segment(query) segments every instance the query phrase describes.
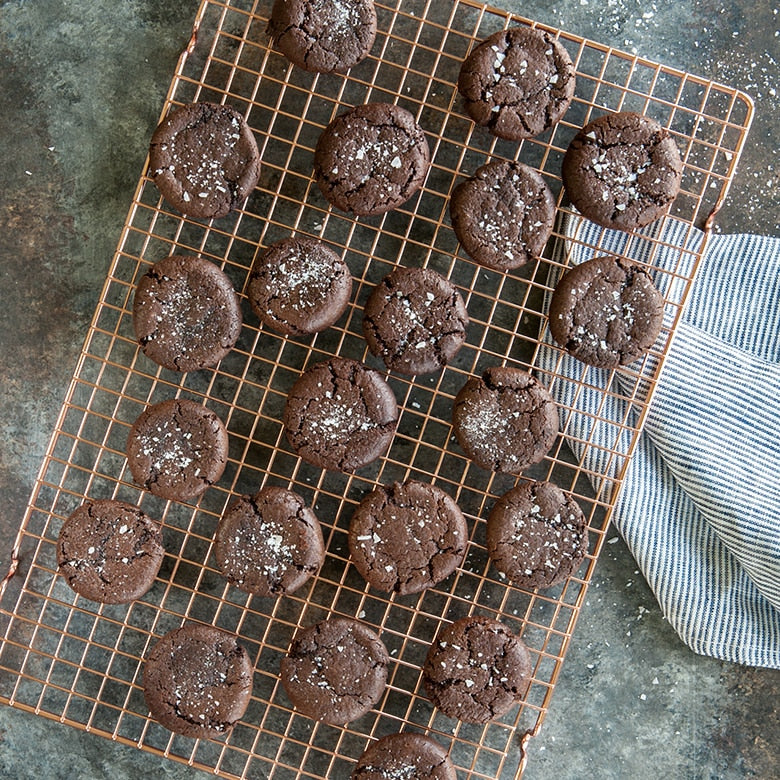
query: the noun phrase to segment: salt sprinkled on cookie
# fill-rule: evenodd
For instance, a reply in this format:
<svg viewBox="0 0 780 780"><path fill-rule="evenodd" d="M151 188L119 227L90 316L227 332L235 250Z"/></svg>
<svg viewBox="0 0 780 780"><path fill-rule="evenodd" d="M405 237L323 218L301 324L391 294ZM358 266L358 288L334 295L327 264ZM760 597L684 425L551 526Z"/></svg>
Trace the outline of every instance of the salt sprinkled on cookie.
<svg viewBox="0 0 780 780"><path fill-rule="evenodd" d="M85 502L70 515L61 528L57 543L57 559L60 572L74 591L94 601L113 604L126 603L140 597L149 590L161 566L164 555L163 538L159 525L137 507L118 500L99 499Z"/></svg>
<svg viewBox="0 0 780 780"><path fill-rule="evenodd" d="M518 368L497 366L486 369L480 378L470 378L457 394L453 406L453 431L459 443L469 458L482 468L505 473L517 474L543 459L552 447L558 432L559 419L557 406L545 387L529 373Z"/></svg>
<svg viewBox="0 0 780 780"><path fill-rule="evenodd" d="M438 371L453 359L465 340L469 316L462 296L450 282L432 269L414 268L398 268L383 279L374 289L365 305L362 326L363 332L371 352L382 359L388 368L406 375L415 375Z"/></svg>
<svg viewBox="0 0 780 780"><path fill-rule="evenodd" d="M187 399L171 399L148 407L132 425L127 442L127 459L134 481L158 496L172 500L186 500L198 496L221 477L227 461L228 437L224 425L215 413L200 404Z"/></svg>
<svg viewBox="0 0 780 780"><path fill-rule="evenodd" d="M336 117L321 134L315 151L314 172L318 184L326 199L341 210L364 216L375 215L395 209L407 201L420 189L430 166L430 152L424 132L406 109L387 103L371 103L358 106Z"/></svg>
<svg viewBox="0 0 780 780"><path fill-rule="evenodd" d="M562 174L565 189L574 206L585 216L603 227L630 230L645 226L665 214L680 190L683 168L680 153L669 131L653 119L634 112L619 112L598 117L583 128L570 143L563 161Z"/></svg>
<svg viewBox="0 0 780 780"><path fill-rule="evenodd" d="M352 289L352 276L344 259L324 243L307 237L291 237L275 243L257 257L250 273L247 296L252 309L263 322L276 331L284 334L307 335L322 331L336 322L348 306Z"/></svg>
<svg viewBox="0 0 780 780"><path fill-rule="evenodd" d="M334 357L315 364L304 371L289 392L283 416L283 423L288 440L295 451L306 460L322 468L351 472L368 464L387 451L394 436L399 416L398 405L391 389L379 373L357 361L345 358Z"/></svg>
<svg viewBox="0 0 780 780"><path fill-rule="evenodd" d="M662 328L664 300L646 270L637 263L614 256L605 256L592 259L576 266L565 273L558 282L550 303L549 318L550 330L556 342L582 362L602 368L613 368L632 363L646 353L654 344Z"/></svg>
<svg viewBox="0 0 780 780"><path fill-rule="evenodd" d="M253 133L242 116L228 106L199 101L174 109L159 125L152 136L149 153L149 174L166 200L181 213L195 218L206 219L223 217L243 203L258 183L260 172L260 155Z"/></svg>
<svg viewBox="0 0 780 780"><path fill-rule="evenodd" d="M357 569L370 585L384 592L396 592L402 595L418 592L437 584L450 575L462 561L466 551L468 531L465 519L454 500L445 492L436 486L415 480L379 487L362 499L352 516L348 538L351 558Z"/></svg>
<svg viewBox="0 0 780 780"><path fill-rule="evenodd" d="M295 65L309 71L328 73L333 72L344 73L366 57L374 44L377 26L377 17L373 0L276 0L272 9L268 29L276 47Z"/></svg>
<svg viewBox="0 0 780 780"><path fill-rule="evenodd" d="M464 61L458 78L458 91L464 97L466 111L477 124L486 127L495 135L510 140L519 140L537 136L560 120L570 105L574 93L575 77L573 64L564 46L551 33L528 27L516 27L494 33L479 44Z"/></svg>
<svg viewBox="0 0 780 780"><path fill-rule="evenodd" d="M215 536L215 554L219 568L231 583L242 590L262 596L275 596L293 592L303 585L321 566L324 558L324 544L319 522L315 514L296 493L274 486L267 486L254 495L240 498L231 505L220 520Z"/></svg>
<svg viewBox="0 0 780 780"><path fill-rule="evenodd" d="M242 317L238 298L228 276L215 264L196 256L173 255L157 262L143 275L136 289L133 305L133 325L136 337L144 354L157 363L171 370L183 372L213 367L234 347L240 334Z"/></svg>
<svg viewBox="0 0 780 780"><path fill-rule="evenodd" d="M364 624L349 618L332 617L298 632L280 666L280 679L290 699L299 711L310 717L340 726L359 717L376 705L385 690L389 660L386 648L374 631Z"/></svg>
<svg viewBox="0 0 780 780"><path fill-rule="evenodd" d="M576 571L587 552L588 540L586 521L582 511L574 499L552 483L529 482L520 484L499 498L490 513L487 524L487 547L489 555L497 569L515 585L529 589L550 587L562 581Z"/></svg>
<svg viewBox="0 0 780 780"><path fill-rule="evenodd" d="M552 193L540 173L530 167L518 162L494 161L479 168L473 176L458 185L453 192L450 203L450 212L453 228L459 240L471 258L494 270L505 271L518 268L540 256L552 232L555 210L555 203Z"/></svg>

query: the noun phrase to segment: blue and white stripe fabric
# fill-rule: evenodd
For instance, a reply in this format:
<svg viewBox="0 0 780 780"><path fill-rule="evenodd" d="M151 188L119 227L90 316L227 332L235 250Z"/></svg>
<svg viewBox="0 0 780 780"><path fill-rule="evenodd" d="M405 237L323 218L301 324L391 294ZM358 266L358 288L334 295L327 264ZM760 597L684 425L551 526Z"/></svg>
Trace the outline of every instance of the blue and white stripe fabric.
<svg viewBox="0 0 780 780"><path fill-rule="evenodd" d="M691 296L681 318L612 517L653 590L667 619L686 643L696 652L748 665L780 668L780 238L745 235L714 235L708 240ZM647 391L635 375L621 387L621 373L588 368L584 383L582 363L542 344L537 366L556 375L550 387L558 402L572 410L566 414L567 437L585 467L595 472L610 475L608 453L626 446L630 434L608 420L624 425L632 413L620 390ZM566 246L573 264L610 251L645 261L651 251L653 266L684 274L704 241L704 234L673 218L662 219L653 230L663 229L662 242L632 239L574 216L565 224L566 234L577 239ZM676 301L675 276L660 273L657 280L668 300ZM645 370L653 371L653 360L646 361ZM552 343L548 329L542 341Z"/></svg>

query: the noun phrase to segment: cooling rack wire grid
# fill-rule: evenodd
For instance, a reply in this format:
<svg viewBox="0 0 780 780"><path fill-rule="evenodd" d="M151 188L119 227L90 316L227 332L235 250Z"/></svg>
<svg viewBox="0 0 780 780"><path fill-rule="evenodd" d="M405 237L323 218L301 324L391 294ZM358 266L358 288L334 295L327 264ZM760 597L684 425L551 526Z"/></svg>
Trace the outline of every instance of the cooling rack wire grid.
<svg viewBox="0 0 780 780"><path fill-rule="evenodd" d="M560 192L560 164L569 141L586 121L609 110L636 110L668 126L685 159L682 191L672 210L689 234L708 225L726 195L752 118L752 103L743 93L555 29L578 72L575 101L561 122L536 139L511 144L475 127L463 110L455 88L461 62L477 41L505 26L534 23L469 0L389 0L377 3L379 30L371 55L346 75L315 75L293 67L271 47L265 30L271 2L203 0L162 111L197 99L229 104L244 115L258 138L263 164L260 183L241 210L206 224L173 213L146 175L141 177L89 331L18 536L13 570L5 580L0 608L0 701L229 778L347 778L356 759L373 739L399 729L426 733L448 748L460 778L516 778L523 772L525 742L542 724L606 530L620 482L639 432L701 254L668 247L654 230L641 237L650 247L647 263L676 295L666 300L671 323L650 355L620 372L626 417L610 423L595 412L589 441L578 441L566 422L550 454L521 478L550 479L573 494L588 518L591 548L578 574L548 591L530 592L507 585L487 562L484 521L495 499L517 481L472 466L451 438L451 401L466 379L497 363L536 369L545 383L572 382L574 396L594 385L587 366L574 379L537 365L550 274L565 267L573 248L600 251L556 230L543 259L505 275L475 265L459 247L449 222L447 198L456 184L489 159L517 159L539 169L558 198L558 217L572 213ZM287 444L279 421L287 392L303 367L331 355L349 356L382 368L368 353L361 329L361 309L373 285L396 266L430 266L454 282L466 300L471 321L466 342L453 364L438 374L413 378L387 375L403 413L389 454L355 474L324 472L298 459ZM292 233L322 238L344 255L356 280L351 305L337 325L311 338L281 337L261 327L248 308L239 344L215 369L180 375L158 367L137 350L130 318L135 285L152 263L174 252L200 255L222 266L240 292L257 251ZM348 559L347 528L355 503L375 486L409 478L431 481L455 497L468 520L471 535L465 563L441 585L413 596L387 596L369 589ZM410 110L427 134L434 162L421 193L393 213L358 219L329 208L312 179L312 154L319 134L333 117L348 107L370 101L394 102ZM198 741L173 735L149 718L142 691L142 660L157 637L188 620L206 622L237 633L255 663L254 692L246 714L227 739ZM237 496L273 484L297 491L316 509L328 545L324 567L302 590L278 600L252 597L228 585L215 566L211 542L218 518ZM419 672L430 642L443 624L473 613L496 617L521 634L532 654L533 677L522 703L484 727L455 722L434 709L422 689ZM278 680L278 667L296 629L331 615L358 617L379 632L391 655L387 689L375 710L342 728L315 722L294 712ZM146 596L128 605L99 605L76 596L56 571L55 543L63 520L86 498L114 497L134 503L162 522L167 553L158 579ZM174 397L193 398L217 412L230 432L230 456L224 477L193 504L166 502L134 486L123 455L129 427L147 404ZM600 448L598 474L572 455L571 443ZM653 266L658 253L673 251L679 259L664 271Z"/></svg>

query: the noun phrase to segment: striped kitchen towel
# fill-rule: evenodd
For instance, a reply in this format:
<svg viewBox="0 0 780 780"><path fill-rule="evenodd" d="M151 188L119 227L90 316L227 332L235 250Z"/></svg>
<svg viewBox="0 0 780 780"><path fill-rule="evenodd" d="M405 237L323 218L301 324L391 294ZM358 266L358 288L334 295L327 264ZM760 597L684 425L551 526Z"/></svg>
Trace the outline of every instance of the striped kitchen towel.
<svg viewBox="0 0 780 780"><path fill-rule="evenodd" d="M665 366L613 513L613 522L626 541L667 618L683 640L696 652L749 665L780 668L780 238L745 235L715 235L709 239L692 292L666 359ZM619 391L637 387L636 376L590 368L583 384L583 364L543 344L554 342L546 329L538 367L557 374L550 388L563 408L570 443L590 441L597 446L578 446L586 468L609 475L609 463L601 462L622 436L627 447L628 434L608 423L625 421L628 408ZM569 217L565 226L566 235L578 238L566 245L573 265L598 254L611 252L651 262L658 268L685 274L705 235L668 216L646 231L664 231L658 240L651 241L604 229L578 217ZM656 282L668 300L676 300L675 275L659 273ZM653 371L653 360L646 360L645 370ZM611 381L611 394L602 393Z"/></svg>

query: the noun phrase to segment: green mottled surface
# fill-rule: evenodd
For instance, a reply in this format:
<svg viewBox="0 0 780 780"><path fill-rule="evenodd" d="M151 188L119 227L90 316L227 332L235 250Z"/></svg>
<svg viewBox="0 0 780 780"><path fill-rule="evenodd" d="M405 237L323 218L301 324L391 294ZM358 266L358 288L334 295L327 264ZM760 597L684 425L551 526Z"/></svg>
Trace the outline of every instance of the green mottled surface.
<svg viewBox="0 0 780 780"><path fill-rule="evenodd" d="M7 569L12 543L108 268L180 50L188 40L197 0L0 0L0 133L3 163L0 167L0 336L3 346L0 427L0 572ZM576 778L771 778L779 775L780 727L775 707L780 689L780 672L747 669L694 655L677 640L622 542L612 533L598 566L545 724L530 748L528 780ZM778 42L780 15L771 0L651 2L644 0L560 0L556 2L505 0L496 3L533 19L747 90L756 99L756 120L728 202L717 221L721 231L779 233L780 179L775 168L780 132ZM0 778L183 778L207 776L179 764L5 707L0 708Z"/></svg>

